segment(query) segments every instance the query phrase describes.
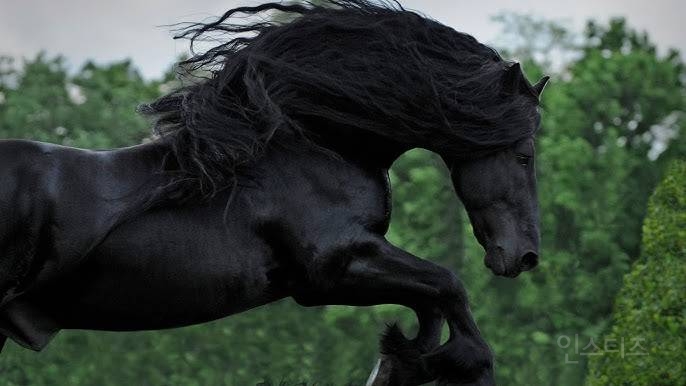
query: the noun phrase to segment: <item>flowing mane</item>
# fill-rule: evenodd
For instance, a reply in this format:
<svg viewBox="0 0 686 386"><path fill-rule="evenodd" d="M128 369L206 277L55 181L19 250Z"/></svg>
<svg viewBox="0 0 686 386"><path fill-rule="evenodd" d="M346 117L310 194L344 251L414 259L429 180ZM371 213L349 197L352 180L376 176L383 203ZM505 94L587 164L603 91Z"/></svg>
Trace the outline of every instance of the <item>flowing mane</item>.
<svg viewBox="0 0 686 386"><path fill-rule="evenodd" d="M260 157L268 146L276 144L308 144L311 136L326 135L327 129L373 133L382 138L464 158L472 158L501 149L522 138L531 136L536 127L532 122L536 101L523 95L504 92L503 75L510 64L502 59L497 52L473 38L404 8L396 3L374 3L364 0L328 0L324 5L271 3L232 9L213 22L190 24L176 38L188 38L193 42L224 39L223 43L183 61L181 65L207 75L205 79L183 87L139 108L141 113L153 118L155 133L170 144L169 168L176 177L164 190L182 198L195 194L206 198L235 185L239 169Z"/></svg>

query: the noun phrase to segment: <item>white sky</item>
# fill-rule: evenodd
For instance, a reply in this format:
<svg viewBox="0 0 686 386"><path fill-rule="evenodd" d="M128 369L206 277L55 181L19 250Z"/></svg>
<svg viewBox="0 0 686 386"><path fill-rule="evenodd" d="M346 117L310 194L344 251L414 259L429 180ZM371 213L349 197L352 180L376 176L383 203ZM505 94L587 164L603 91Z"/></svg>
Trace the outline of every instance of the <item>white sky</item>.
<svg viewBox="0 0 686 386"><path fill-rule="evenodd" d="M99 0L0 0L0 55L31 57L42 49L51 54L63 54L72 66L79 66L90 57L101 63L130 57L146 77L157 77L181 54L188 50L185 42L171 40L171 34L162 25L188 21L201 21L238 5L252 5L264 2L259 0L125 0L106 1ZM593 18L604 21L613 16L625 16L632 27L647 31L663 52L670 46L686 53L686 36L680 23L686 16L686 0L580 0L560 2L547 0L486 0L478 1L450 0L400 0L406 8L418 10L458 30L471 34L484 43L493 43L500 30L498 24L492 22L490 17L503 11L512 11L569 22L570 26L580 30L586 19Z"/></svg>

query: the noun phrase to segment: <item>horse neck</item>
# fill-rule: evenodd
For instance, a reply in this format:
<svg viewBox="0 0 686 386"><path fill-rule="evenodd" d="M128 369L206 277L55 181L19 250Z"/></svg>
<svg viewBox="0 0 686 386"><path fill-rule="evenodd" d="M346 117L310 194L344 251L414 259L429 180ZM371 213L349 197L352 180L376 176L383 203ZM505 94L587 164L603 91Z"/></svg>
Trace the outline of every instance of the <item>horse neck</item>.
<svg viewBox="0 0 686 386"><path fill-rule="evenodd" d="M332 150L344 158L358 163L362 163L388 170L395 160L407 151L415 147L408 144L398 142L386 137L369 132L339 132L318 138L315 142L322 147Z"/></svg>
<svg viewBox="0 0 686 386"><path fill-rule="evenodd" d="M120 167L125 168L137 174L136 171L147 175L159 169L164 159L165 155L169 150L169 145L161 141L154 141L149 143L141 144L129 147L111 150L107 155L111 162L118 163Z"/></svg>
<svg viewBox="0 0 686 386"><path fill-rule="evenodd" d="M146 207L145 203L155 190L169 182L169 176L161 172L165 162L165 158L169 152L170 148L166 142L159 140L148 143L108 151L104 156L113 169L120 170L116 177L117 183L123 190L128 192L127 197L132 197L126 209L127 216L134 212L138 212Z"/></svg>

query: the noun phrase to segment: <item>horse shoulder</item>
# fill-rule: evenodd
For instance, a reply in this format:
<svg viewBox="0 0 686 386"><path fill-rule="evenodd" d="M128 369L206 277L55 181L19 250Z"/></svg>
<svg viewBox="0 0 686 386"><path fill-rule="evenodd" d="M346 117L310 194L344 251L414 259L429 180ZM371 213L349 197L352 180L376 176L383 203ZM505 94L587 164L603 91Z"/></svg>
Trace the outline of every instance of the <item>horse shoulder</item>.
<svg viewBox="0 0 686 386"><path fill-rule="evenodd" d="M325 282L346 266L350 255L345 252L365 245L370 240L378 240L386 232L390 218L390 192L386 169L330 158L325 155L307 154L289 160L277 159L264 160L271 167L263 178L261 193L265 198L260 201L266 204L260 208L260 220L257 227L257 233L270 247L272 255L286 275L283 279L290 290L300 292L319 282Z"/></svg>

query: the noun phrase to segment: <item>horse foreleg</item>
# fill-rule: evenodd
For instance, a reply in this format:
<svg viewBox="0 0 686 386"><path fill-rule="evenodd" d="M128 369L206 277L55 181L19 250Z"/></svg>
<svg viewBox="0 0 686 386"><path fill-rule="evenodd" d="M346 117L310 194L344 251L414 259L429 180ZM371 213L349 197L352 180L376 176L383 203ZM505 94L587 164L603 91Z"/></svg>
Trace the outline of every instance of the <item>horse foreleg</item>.
<svg viewBox="0 0 686 386"><path fill-rule="evenodd" d="M293 296L298 303L309 306L314 305L335 304L361 306L384 304L399 304L412 308L419 314L420 332L415 340L407 340L397 331L390 330L382 341L382 351L390 348L380 364L379 370L391 370L376 376L376 384L413 385L423 384L437 378L442 381L463 384L474 382L485 385L494 384L492 376L492 356L486 343L481 337L469 310L466 293L461 283L451 271L393 246L383 239L358 245L350 246L347 251L339 247L328 256L324 254L317 261L332 263L328 260L346 256L349 260L340 273L313 268L313 272L330 272L331 277L317 278L310 283L305 283ZM446 344L431 352L440 337L441 314L447 318L452 336ZM437 310L441 313L432 315L429 310Z"/></svg>

